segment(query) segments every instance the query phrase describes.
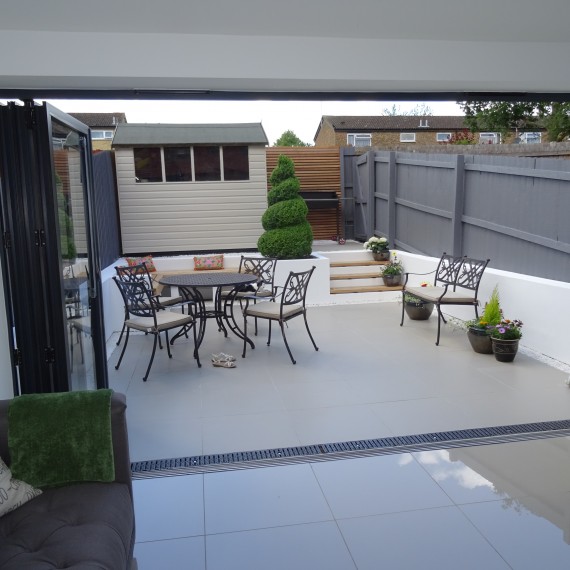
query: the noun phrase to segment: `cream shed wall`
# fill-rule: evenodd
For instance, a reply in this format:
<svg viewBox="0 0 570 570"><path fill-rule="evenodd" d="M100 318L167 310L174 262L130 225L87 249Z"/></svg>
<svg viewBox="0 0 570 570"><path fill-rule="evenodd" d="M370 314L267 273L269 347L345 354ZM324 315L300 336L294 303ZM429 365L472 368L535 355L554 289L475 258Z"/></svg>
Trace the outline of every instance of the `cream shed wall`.
<svg viewBox="0 0 570 570"><path fill-rule="evenodd" d="M133 148L119 148L115 149L123 254L152 252L201 251L256 248L258 239L262 233L261 218L267 207L266 151L263 145L249 145L250 179L246 181L208 182L135 183Z"/></svg>

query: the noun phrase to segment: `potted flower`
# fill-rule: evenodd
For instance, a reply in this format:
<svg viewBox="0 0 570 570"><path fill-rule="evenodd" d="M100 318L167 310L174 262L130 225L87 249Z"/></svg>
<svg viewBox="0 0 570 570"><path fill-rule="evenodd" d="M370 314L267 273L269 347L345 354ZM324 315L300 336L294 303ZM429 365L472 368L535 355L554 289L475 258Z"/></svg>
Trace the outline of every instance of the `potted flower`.
<svg viewBox="0 0 570 570"><path fill-rule="evenodd" d="M403 266L396 256L398 255L394 252L391 258L387 264L383 268L381 273L385 286L395 286L400 285L403 272Z"/></svg>
<svg viewBox="0 0 570 570"><path fill-rule="evenodd" d="M390 256L389 248L389 244L387 238L373 236L364 243L364 249L370 250L373 254L373 258L377 261L388 260Z"/></svg>
<svg viewBox="0 0 570 570"><path fill-rule="evenodd" d="M432 313L434 308L434 303L425 301L405 291L404 296L404 308L408 317L412 320L428 320Z"/></svg>
<svg viewBox="0 0 570 570"><path fill-rule="evenodd" d="M474 351L478 353L487 354L492 354L491 332L495 326L501 322L502 318L502 314L499 297L498 286L495 287L485 307L483 313L480 318L465 322L467 329L467 337Z"/></svg>
<svg viewBox="0 0 570 570"><path fill-rule="evenodd" d="M521 329L523 325L522 321L518 320L512 320L504 319L491 330L491 337L493 352L497 361L504 362L512 362L514 359L518 350L519 339L523 336Z"/></svg>

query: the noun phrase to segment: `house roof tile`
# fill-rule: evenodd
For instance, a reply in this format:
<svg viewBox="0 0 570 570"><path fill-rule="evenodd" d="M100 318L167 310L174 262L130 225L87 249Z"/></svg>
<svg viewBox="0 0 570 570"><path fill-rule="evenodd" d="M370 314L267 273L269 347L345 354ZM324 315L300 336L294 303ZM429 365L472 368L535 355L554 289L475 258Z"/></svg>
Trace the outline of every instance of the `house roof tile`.
<svg viewBox="0 0 570 570"><path fill-rule="evenodd" d="M122 112L116 112L112 113L67 113L91 128L114 128L119 124L127 123L126 115Z"/></svg>
<svg viewBox="0 0 570 570"><path fill-rule="evenodd" d="M323 122L328 122L336 131L347 131L352 130L356 131L371 130L395 131L425 129L426 130L434 130L451 129L455 130L467 128L464 120L464 116L323 116Z"/></svg>

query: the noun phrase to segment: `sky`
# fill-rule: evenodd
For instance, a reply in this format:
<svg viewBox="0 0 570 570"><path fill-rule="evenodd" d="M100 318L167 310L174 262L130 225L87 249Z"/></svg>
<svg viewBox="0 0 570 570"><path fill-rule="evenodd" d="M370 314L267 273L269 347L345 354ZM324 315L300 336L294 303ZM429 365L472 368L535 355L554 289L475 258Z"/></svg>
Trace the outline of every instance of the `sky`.
<svg viewBox="0 0 570 570"><path fill-rule="evenodd" d="M322 115L383 115L385 109L391 109L395 104L399 113L404 113L415 108L422 101L403 102L383 101L377 102L315 101L138 101L102 100L47 100L50 104L67 113L80 112L125 112L128 123L184 123L188 124L215 123L257 123L261 122L271 145L287 130L291 130L304 142L312 144ZM454 102L426 102L433 115L462 115L460 107Z"/></svg>

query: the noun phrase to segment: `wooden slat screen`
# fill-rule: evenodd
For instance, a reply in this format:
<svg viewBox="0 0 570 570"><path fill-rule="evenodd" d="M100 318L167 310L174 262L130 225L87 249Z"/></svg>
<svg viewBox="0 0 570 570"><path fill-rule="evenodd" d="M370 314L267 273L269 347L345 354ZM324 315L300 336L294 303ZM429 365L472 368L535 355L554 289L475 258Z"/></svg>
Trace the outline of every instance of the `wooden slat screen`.
<svg viewBox="0 0 570 570"><path fill-rule="evenodd" d="M339 147L269 147L267 151L267 166L268 190L270 190L269 177L276 166L279 155L286 155L294 161L296 176L300 179L301 191L321 192L335 191L336 195L341 199L340 162L340 156ZM315 239L330 239L337 234L337 222L335 209L324 209L309 212L308 220L311 225ZM343 235L342 222L342 200L339 209L339 224L341 236Z"/></svg>

